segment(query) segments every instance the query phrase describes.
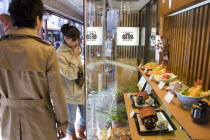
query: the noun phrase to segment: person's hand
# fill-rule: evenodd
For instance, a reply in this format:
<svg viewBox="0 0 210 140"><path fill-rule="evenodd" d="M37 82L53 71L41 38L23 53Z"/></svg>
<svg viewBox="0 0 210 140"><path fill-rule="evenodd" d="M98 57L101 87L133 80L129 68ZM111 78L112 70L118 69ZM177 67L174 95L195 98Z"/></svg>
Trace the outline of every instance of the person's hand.
<svg viewBox="0 0 210 140"><path fill-rule="evenodd" d="M66 137L66 131L64 130L58 130L57 132L58 136L58 139L61 139Z"/></svg>
<svg viewBox="0 0 210 140"><path fill-rule="evenodd" d="M75 57L77 57L81 54L82 50L81 47L77 46L76 48L75 46L74 53Z"/></svg>

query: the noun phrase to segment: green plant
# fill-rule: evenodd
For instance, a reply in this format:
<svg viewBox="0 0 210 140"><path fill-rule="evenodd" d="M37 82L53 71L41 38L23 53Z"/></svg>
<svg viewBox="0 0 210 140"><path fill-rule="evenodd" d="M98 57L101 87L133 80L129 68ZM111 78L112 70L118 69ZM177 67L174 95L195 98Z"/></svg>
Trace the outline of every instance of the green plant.
<svg viewBox="0 0 210 140"><path fill-rule="evenodd" d="M137 85L135 84L133 84L124 88L124 92L126 93L130 92L131 93L139 92L139 89Z"/></svg>
<svg viewBox="0 0 210 140"><path fill-rule="evenodd" d="M121 89L117 88L116 88L112 90L112 93L115 98L116 101L118 102L122 102L123 100L123 91Z"/></svg>
<svg viewBox="0 0 210 140"><path fill-rule="evenodd" d="M117 88L116 88L112 90L112 94L116 96L116 97L121 96L123 96L123 91L121 89Z"/></svg>
<svg viewBox="0 0 210 140"><path fill-rule="evenodd" d="M114 106L111 111L106 108L104 108L100 107L96 110L101 113L106 114L108 115L107 122L109 122L109 123L113 121L115 122L119 122L120 121L126 123L127 121L127 116L125 104L122 104L121 102L121 104Z"/></svg>
<svg viewBox="0 0 210 140"><path fill-rule="evenodd" d="M127 116L125 104L120 104L116 106L109 115L108 118L108 122L113 122L111 121L118 122L120 121L126 123L127 121Z"/></svg>

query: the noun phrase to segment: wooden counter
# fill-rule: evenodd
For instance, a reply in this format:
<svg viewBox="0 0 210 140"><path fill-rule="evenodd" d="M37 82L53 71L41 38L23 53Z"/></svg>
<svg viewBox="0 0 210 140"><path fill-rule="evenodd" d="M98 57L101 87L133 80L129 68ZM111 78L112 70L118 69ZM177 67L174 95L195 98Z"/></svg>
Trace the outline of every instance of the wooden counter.
<svg viewBox="0 0 210 140"><path fill-rule="evenodd" d="M144 137L144 140L164 140L168 139L175 140L188 140L190 139L183 130L179 129L179 125L178 124L173 118L171 119L174 124L177 128L177 130L173 132L165 133L157 135L145 136L143 136L139 135L137 130L134 118L130 118L130 114L132 110L135 110L133 111L138 112L138 109L133 109L132 107L131 101L130 98L127 97L127 93L124 93L124 99L125 101L127 114L130 128L131 136L133 140L142 140ZM131 95L136 95L136 93L131 93Z"/></svg>
<svg viewBox="0 0 210 140"><path fill-rule="evenodd" d="M210 140L210 122L204 125L197 124L193 122L191 117L190 114L190 110L187 110L182 107L180 102L179 102L177 97L174 97L171 104L169 104L163 99L167 92L168 91L164 90L167 86L165 86L163 90L161 90L157 87L158 83L155 81L154 80L150 81L148 79L150 78L144 74L143 75L143 71L139 69L139 70L153 89L164 105L168 110L174 117L179 123L186 131L191 137L193 139L201 139ZM210 103L208 100L204 99L209 105ZM188 87L185 85L183 85L183 87Z"/></svg>

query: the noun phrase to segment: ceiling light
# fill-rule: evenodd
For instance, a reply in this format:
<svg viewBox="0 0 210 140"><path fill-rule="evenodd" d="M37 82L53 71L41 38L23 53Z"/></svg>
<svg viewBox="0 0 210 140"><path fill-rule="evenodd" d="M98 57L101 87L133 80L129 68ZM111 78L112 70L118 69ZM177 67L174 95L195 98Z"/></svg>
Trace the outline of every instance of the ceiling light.
<svg viewBox="0 0 210 140"><path fill-rule="evenodd" d="M173 0L169 0L169 9L171 9L172 1Z"/></svg>
<svg viewBox="0 0 210 140"><path fill-rule="evenodd" d="M172 16L185 12L190 10L201 6L206 4L210 3L210 0L207 0L202 2L189 7L179 11L169 15L167 16Z"/></svg>

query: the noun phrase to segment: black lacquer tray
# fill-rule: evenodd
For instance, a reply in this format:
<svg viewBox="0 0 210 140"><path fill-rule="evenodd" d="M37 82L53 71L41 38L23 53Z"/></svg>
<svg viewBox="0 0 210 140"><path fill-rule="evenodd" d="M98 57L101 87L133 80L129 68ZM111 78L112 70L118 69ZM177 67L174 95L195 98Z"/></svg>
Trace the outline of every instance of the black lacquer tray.
<svg viewBox="0 0 210 140"><path fill-rule="evenodd" d="M131 100L131 103L133 108L135 109L140 108L145 106L149 106L146 104L140 105L139 106L136 102L137 95L132 95L130 96ZM160 107L160 103L159 102L155 96L154 94L149 94L150 97L154 99L154 102L151 106L155 108L156 108Z"/></svg>
<svg viewBox="0 0 210 140"><path fill-rule="evenodd" d="M135 113L134 116L134 118L137 130L140 136L141 135L153 135L165 133L175 131L178 129L176 127L168 116L165 112L164 110L155 110L157 114L158 118L158 120L166 120L168 123L168 127L165 129L159 129L156 124L156 127L152 130L147 130L142 123L141 118L140 120L140 115L139 113Z"/></svg>

